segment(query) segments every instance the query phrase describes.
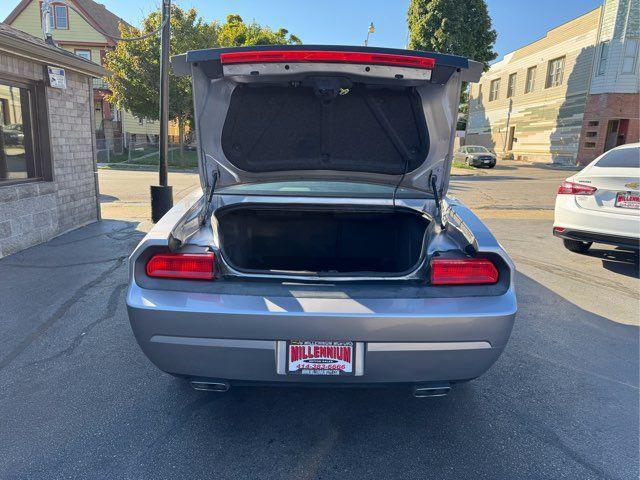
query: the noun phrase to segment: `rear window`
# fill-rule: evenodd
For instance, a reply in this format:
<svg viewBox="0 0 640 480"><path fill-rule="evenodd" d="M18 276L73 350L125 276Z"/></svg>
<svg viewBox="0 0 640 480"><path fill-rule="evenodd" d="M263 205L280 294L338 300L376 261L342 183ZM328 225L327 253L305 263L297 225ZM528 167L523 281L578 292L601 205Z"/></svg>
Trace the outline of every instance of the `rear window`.
<svg viewBox="0 0 640 480"><path fill-rule="evenodd" d="M261 172L294 170L330 170L364 172L397 175L414 170L422 164L428 153L429 138L419 95L411 88L385 88L353 84L346 88L341 88L331 99L318 94L319 87L297 82L285 85L238 85L232 95L222 134L222 147L227 159L240 169L250 172Z"/></svg>
<svg viewBox="0 0 640 480"><path fill-rule="evenodd" d="M604 154L604 156L594 165L598 167L625 168L640 168L640 148L621 148L623 149L612 150Z"/></svg>

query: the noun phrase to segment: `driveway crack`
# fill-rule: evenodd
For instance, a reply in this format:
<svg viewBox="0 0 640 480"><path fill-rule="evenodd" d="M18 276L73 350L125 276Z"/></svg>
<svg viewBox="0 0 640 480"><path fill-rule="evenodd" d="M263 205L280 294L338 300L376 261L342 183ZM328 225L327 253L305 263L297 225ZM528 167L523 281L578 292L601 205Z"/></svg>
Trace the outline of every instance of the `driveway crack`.
<svg viewBox="0 0 640 480"><path fill-rule="evenodd" d="M72 296L61 305L35 330L26 337L3 358L0 362L0 371L9 365L36 340L46 333L55 324L68 313L71 308L91 289L110 277L113 273L123 265L128 256L123 256L116 259L115 264L109 268L92 280L78 288Z"/></svg>

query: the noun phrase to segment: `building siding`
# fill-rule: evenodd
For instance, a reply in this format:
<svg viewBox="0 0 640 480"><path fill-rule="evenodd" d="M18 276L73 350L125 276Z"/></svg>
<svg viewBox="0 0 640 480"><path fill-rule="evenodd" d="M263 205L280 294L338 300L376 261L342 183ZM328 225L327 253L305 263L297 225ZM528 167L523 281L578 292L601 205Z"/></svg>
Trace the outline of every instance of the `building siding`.
<svg viewBox="0 0 640 480"><path fill-rule="evenodd" d="M542 39L506 55L503 60L494 64L482 77L479 84L472 86L470 93L469 112L465 144L481 144L502 153L526 160L550 160L561 163L574 163L577 156L580 135L588 90L601 9L598 8L552 30ZM546 79L549 60L565 57L562 85L546 88ZM524 93L528 67L536 66L535 86L531 92ZM494 101L487 101L491 80L501 78L499 97ZM505 98L509 74L517 73L514 95L510 98ZM513 147L509 150L508 139L510 127L515 129Z"/></svg>
<svg viewBox="0 0 640 480"><path fill-rule="evenodd" d="M43 181L0 186L0 258L28 247L48 240L64 232L98 220L97 196L94 172L93 133L90 106L93 98L88 77L67 70L67 90L47 88L47 97L53 168L53 181ZM6 53L0 53L0 71L28 80L44 81L44 66Z"/></svg>
<svg viewBox="0 0 640 480"><path fill-rule="evenodd" d="M75 53L75 49L91 50L91 60L96 63L101 64L100 50L111 48L106 37L100 33L90 24L69 7L69 29L55 29L51 31L55 41L60 43L61 48ZM40 19L40 3L35 0L28 4L12 23L11 26L37 37L42 38L42 31ZM122 111L122 131L129 134L159 134L159 124L143 120L143 125L139 124L139 119L129 112ZM99 45L90 45L95 43Z"/></svg>
<svg viewBox="0 0 640 480"><path fill-rule="evenodd" d="M640 0L605 0L601 20L600 34L597 42L595 59L591 74L591 79L588 98L583 119L577 163L586 165L608 149L619 143L640 142L640 60L636 51L635 66L634 72L622 73L623 48L626 40L630 38L638 39L640 35ZM608 146L607 140L610 124L626 123L626 130L622 135L614 136ZM603 42L608 42L609 50L605 67L602 72L599 66Z"/></svg>
<svg viewBox="0 0 640 480"><path fill-rule="evenodd" d="M107 38L97 31L76 12L69 8L69 29L53 29L52 33L55 40L63 42L72 41L93 42L107 44ZM39 2L34 0L21 12L11 25L16 28L37 37L42 38L42 29L40 19L40 6Z"/></svg>

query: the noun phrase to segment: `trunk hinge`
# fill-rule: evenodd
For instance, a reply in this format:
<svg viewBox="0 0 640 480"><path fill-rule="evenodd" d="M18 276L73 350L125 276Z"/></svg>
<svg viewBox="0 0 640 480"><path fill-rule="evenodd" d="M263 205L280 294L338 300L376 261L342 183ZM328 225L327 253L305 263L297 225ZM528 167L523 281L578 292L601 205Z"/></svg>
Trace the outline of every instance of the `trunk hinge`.
<svg viewBox="0 0 640 480"><path fill-rule="evenodd" d="M430 184L432 192L436 206L436 213L435 218L436 222L440 228L444 228L443 216L442 203L442 198L440 193L437 187L437 176L432 174L430 176Z"/></svg>
<svg viewBox="0 0 640 480"><path fill-rule="evenodd" d="M209 217L211 207L211 203L213 196L216 184L220 173L216 170L212 174L212 180L210 185L207 191L206 198L206 202L204 207L203 216L200 222L200 226L204 226L206 222Z"/></svg>

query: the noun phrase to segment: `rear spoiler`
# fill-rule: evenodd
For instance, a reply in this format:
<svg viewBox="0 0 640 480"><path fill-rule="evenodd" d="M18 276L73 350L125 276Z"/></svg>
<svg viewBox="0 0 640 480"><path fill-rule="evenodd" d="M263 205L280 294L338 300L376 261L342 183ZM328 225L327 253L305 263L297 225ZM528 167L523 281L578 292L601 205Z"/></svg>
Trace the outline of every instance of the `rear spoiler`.
<svg viewBox="0 0 640 480"><path fill-rule="evenodd" d="M172 68L175 75L182 76L190 76L192 64L198 65L209 78L219 78L223 76L223 64L252 63L269 63L306 62L329 63L352 63L396 66L405 68L428 69L433 72L430 78L432 83L445 83L454 70L462 72L462 81L477 82L483 70L483 64L464 57L428 52L385 48L350 46L290 45L261 45L259 46L217 48L196 50L172 57Z"/></svg>

